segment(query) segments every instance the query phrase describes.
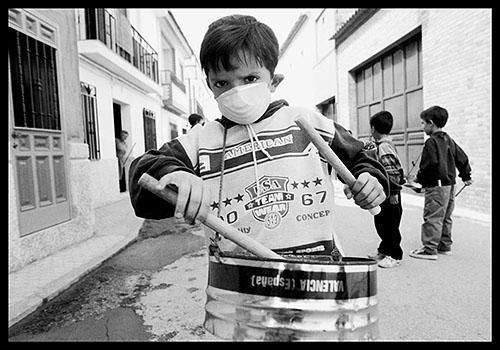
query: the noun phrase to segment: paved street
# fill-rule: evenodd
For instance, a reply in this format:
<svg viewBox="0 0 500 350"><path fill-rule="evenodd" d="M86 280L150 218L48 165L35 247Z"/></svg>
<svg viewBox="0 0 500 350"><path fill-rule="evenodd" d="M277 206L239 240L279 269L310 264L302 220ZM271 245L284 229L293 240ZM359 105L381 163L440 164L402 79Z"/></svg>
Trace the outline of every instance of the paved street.
<svg viewBox="0 0 500 350"><path fill-rule="evenodd" d="M166 232L157 226L171 226L172 223L146 221L142 231L143 238L111 259L64 297L60 298L41 315L9 335L11 340L137 340L160 341L209 341L217 339L203 329L205 290L207 283L207 259L201 228L178 224ZM422 208L416 205L405 203L401 227L403 236L404 261L398 269L377 269L379 308L379 340L412 341L440 340L475 341L488 341L492 339L491 322L491 224L468 217L454 216L453 243L453 256L440 256L437 261L418 260L408 257L409 250L420 247L420 226L422 219ZM370 214L358 208L338 194L336 201L337 232L347 256L363 256L377 248L378 240Z"/></svg>

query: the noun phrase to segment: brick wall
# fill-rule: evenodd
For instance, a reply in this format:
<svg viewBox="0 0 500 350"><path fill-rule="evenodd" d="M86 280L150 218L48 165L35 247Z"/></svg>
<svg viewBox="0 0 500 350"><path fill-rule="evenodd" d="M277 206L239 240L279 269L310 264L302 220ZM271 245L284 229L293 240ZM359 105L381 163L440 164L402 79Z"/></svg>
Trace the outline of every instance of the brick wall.
<svg viewBox="0 0 500 350"><path fill-rule="evenodd" d="M440 105L449 111L449 120L444 130L450 134L469 156L473 173L474 187L467 188L457 199L457 205L480 209L485 212L491 208L491 81L491 49L492 45L491 26L491 11L479 9L458 10L453 8L448 10L428 11L427 23L422 28L423 75L424 87L424 108L434 105ZM457 186L462 187L461 180Z"/></svg>
<svg viewBox="0 0 500 350"><path fill-rule="evenodd" d="M337 109L339 122L356 133L356 98L354 82L351 71L379 54L386 48L420 27L422 34L423 89L423 109L437 104L447 109L450 115L449 122L444 129L456 140L469 156L473 170L474 187L466 189L457 200L457 205L489 214L491 207L491 47L492 42L491 27L492 23L491 10L485 9L400 9L396 10L389 9L379 11L337 47L338 76ZM461 180L457 187L461 187Z"/></svg>

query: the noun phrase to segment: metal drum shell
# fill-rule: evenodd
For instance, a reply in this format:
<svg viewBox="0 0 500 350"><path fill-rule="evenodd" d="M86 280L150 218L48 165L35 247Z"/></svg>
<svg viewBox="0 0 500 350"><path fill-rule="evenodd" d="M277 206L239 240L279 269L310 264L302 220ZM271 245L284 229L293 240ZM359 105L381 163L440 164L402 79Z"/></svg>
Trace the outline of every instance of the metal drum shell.
<svg viewBox="0 0 500 350"><path fill-rule="evenodd" d="M222 339L233 340L297 341L304 340L373 340L378 338L378 317L376 289L376 263L373 259L357 258L344 258L342 262L302 262L243 257L224 257L220 259L210 256L209 267L209 283L206 290L207 297L204 327L212 334ZM245 286L245 281L256 280L249 273L273 272L278 274L273 279L275 283L274 287L278 286L278 279L284 276L320 276L315 285L322 284L314 291L324 290L332 287L331 278L336 277L353 291L346 293L328 293L326 298L320 293L295 293L302 288L295 288L292 294L284 298L278 287L277 295L265 295L265 292ZM235 279L235 271L238 280L235 284L230 281ZM359 278L353 281L350 276ZM272 283L270 275L267 280Z"/></svg>

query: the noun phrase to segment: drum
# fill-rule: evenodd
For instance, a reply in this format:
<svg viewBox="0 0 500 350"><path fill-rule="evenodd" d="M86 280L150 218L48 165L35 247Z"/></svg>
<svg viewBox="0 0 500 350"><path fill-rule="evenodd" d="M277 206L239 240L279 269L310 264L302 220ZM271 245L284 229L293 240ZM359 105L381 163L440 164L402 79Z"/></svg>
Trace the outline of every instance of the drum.
<svg viewBox="0 0 500 350"><path fill-rule="evenodd" d="M209 265L204 327L208 332L222 339L237 341L248 340L276 341L321 340L341 341L346 340L375 340L378 336L378 326L376 270L376 260L356 257L344 257L339 261L335 261L329 256L285 256L285 261L225 253L220 256L209 255Z"/></svg>

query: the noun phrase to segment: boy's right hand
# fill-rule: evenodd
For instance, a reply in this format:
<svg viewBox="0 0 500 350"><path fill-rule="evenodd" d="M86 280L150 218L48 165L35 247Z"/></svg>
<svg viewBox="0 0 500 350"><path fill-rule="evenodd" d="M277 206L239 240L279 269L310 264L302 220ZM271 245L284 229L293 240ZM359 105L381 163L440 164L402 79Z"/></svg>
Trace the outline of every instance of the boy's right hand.
<svg viewBox="0 0 500 350"><path fill-rule="evenodd" d="M167 185L175 185L177 188L177 201L175 209L175 217L180 218L184 217L185 221L190 224L194 224L196 219L204 222L209 212L209 204L210 196L209 189L205 182L200 177L184 171L177 171L163 176L158 183L158 188L163 190Z"/></svg>

